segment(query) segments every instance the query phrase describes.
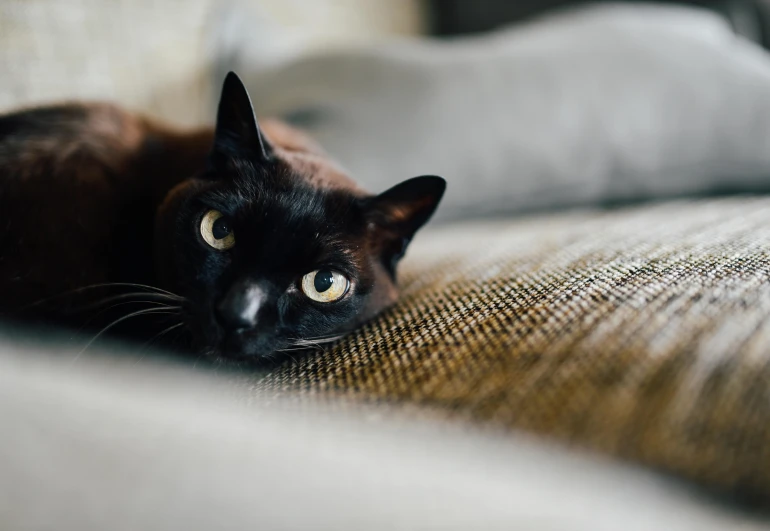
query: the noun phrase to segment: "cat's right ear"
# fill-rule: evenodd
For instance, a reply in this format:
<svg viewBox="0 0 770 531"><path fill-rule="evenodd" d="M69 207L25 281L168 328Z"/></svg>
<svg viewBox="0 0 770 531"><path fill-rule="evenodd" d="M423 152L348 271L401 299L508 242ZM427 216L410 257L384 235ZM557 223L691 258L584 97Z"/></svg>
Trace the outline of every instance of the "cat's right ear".
<svg viewBox="0 0 770 531"><path fill-rule="evenodd" d="M390 274L395 278L396 265L402 257L414 235L432 216L443 196L446 188L446 180L437 176L422 176L407 180L368 200L366 204L369 227L381 249L381 260Z"/></svg>
<svg viewBox="0 0 770 531"><path fill-rule="evenodd" d="M272 158L273 150L260 131L252 104L248 92L239 77L233 72L229 72L225 78L219 103L218 109L214 143L211 156L211 164L216 168L226 161L235 158L247 158L256 163L267 162Z"/></svg>

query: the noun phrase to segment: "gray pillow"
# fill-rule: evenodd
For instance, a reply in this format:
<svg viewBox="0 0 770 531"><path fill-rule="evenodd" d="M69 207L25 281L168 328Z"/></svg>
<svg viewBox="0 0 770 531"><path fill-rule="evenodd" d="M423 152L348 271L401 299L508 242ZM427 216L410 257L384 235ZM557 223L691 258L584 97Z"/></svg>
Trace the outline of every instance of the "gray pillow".
<svg viewBox="0 0 770 531"><path fill-rule="evenodd" d="M568 12L482 36L448 41L421 39L388 42L371 48L322 52L270 63L259 56L261 30L257 22L244 19L228 36L235 50L217 64L217 71L236 70L246 81L259 114L282 116L306 128L362 183L374 192L415 174L440 174L451 183L438 217L447 218L730 190L761 190L770 184L770 58L762 49L737 37L722 18L706 10L683 7L640 5L607 5Z"/></svg>

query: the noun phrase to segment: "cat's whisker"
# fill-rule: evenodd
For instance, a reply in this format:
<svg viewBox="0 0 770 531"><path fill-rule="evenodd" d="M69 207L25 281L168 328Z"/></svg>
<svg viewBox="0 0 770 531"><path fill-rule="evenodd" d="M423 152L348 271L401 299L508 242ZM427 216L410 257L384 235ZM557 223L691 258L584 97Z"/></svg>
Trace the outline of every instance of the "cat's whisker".
<svg viewBox="0 0 770 531"><path fill-rule="evenodd" d="M315 349L322 349L322 348L319 344L312 342L305 342L301 343L298 343L294 345L301 349L303 348L306 349L310 348Z"/></svg>
<svg viewBox="0 0 770 531"><path fill-rule="evenodd" d="M291 344L283 349L278 350L275 352L285 352L283 353L292 352L299 352L311 350L322 352L324 348L319 344L310 342L306 344Z"/></svg>
<svg viewBox="0 0 770 531"><path fill-rule="evenodd" d="M311 341L331 339L335 339L343 337L349 333L346 331L338 331L338 332L331 334L322 335L310 337L302 338L288 338L297 341Z"/></svg>
<svg viewBox="0 0 770 531"><path fill-rule="evenodd" d="M143 348L148 346L161 337L167 334L172 331L177 329L185 325L185 323L178 323L169 327L168 327L162 331L152 337L148 342L143 345Z"/></svg>
<svg viewBox="0 0 770 531"><path fill-rule="evenodd" d="M290 352L299 352L308 350L309 346L303 346L301 347L288 347L281 349L276 350L275 352L279 352L283 353Z"/></svg>
<svg viewBox="0 0 770 531"><path fill-rule="evenodd" d="M105 305L113 302L135 298L138 298L125 304L146 302L158 305L163 304L159 301L178 302L178 299L169 296L165 294L158 293L134 292L133 293L123 294L105 298L94 302L86 306L79 308L79 311L87 310ZM152 300L159 297L160 301ZM169 303L168 307L172 307ZM180 307L177 305L173 307Z"/></svg>
<svg viewBox="0 0 770 531"><path fill-rule="evenodd" d="M309 350L306 348L302 349L290 350L279 350L266 359L269 361L275 363L279 356L276 356L276 354L281 354L287 356L291 359L292 363L296 364L300 362L298 360L293 353L294 352L306 353Z"/></svg>
<svg viewBox="0 0 770 531"><path fill-rule="evenodd" d="M322 337L305 339L296 339L292 341L292 346L312 346L319 347L324 344L332 343L344 337L344 333L339 335Z"/></svg>
<svg viewBox="0 0 770 531"><path fill-rule="evenodd" d="M169 313L181 313L181 306L174 306L152 301L143 301L132 301L115 304L101 310L87 319L77 331L79 333L97 318L110 310L122 306L132 304L145 303L149 305L157 307L157 308L169 310Z"/></svg>
<svg viewBox="0 0 770 531"><path fill-rule="evenodd" d="M178 323L167 328L155 335L142 345L140 352L144 352L150 345L158 339L164 336L172 331L177 329L185 325L185 323ZM141 357L137 361L137 363L143 359L145 354L143 353Z"/></svg>
<svg viewBox="0 0 770 531"><path fill-rule="evenodd" d="M131 318L145 315L156 314L172 314L175 313L165 308L151 308L147 309L139 310L121 317L113 321L98 332L73 359L72 363L76 362L81 355L96 341L105 333L117 325Z"/></svg>
<svg viewBox="0 0 770 531"><path fill-rule="evenodd" d="M307 338L293 338L299 340L315 340L324 339L335 338L342 337L348 333L344 331L339 331L334 333L330 334L315 336Z"/></svg>
<svg viewBox="0 0 770 531"><path fill-rule="evenodd" d="M296 364L297 363L297 359L289 352L286 352L287 355L291 358L292 362Z"/></svg>
<svg viewBox="0 0 770 531"><path fill-rule="evenodd" d="M117 282L113 283L99 283L81 287L66 291L25 305L14 311L18 312L28 310L44 304L58 300L64 297L71 296L97 289L112 288L137 288L151 291L146 295L164 295L176 301L181 302L185 300L182 296L163 289L148 285L135 283L126 283Z"/></svg>
<svg viewBox="0 0 770 531"><path fill-rule="evenodd" d="M113 283L104 283L89 285L79 289L82 290L109 287L127 287L140 288L164 294L176 299L182 300L184 298L179 295L167 290L146 284L135 283L115 282Z"/></svg>
<svg viewBox="0 0 770 531"><path fill-rule="evenodd" d="M204 361L208 358L215 356L217 350L210 348L200 352L199 353L193 365L193 369L197 368L199 362L203 359Z"/></svg>

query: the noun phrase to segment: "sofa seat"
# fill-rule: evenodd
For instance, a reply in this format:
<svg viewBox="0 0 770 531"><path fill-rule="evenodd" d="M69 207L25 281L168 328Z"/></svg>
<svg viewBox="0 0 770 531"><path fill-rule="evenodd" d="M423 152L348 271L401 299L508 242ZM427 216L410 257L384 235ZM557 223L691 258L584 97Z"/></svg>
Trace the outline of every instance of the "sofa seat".
<svg viewBox="0 0 770 531"><path fill-rule="evenodd" d="M679 201L614 210L576 212L508 220L493 220L437 227L422 234L411 248L402 271L403 298L396 307L331 348L289 362L251 382L257 396L287 396L315 401L324 397L343 397L357 401L382 403L499 428L531 432L668 471L710 487L770 502L770 198L731 198Z"/></svg>

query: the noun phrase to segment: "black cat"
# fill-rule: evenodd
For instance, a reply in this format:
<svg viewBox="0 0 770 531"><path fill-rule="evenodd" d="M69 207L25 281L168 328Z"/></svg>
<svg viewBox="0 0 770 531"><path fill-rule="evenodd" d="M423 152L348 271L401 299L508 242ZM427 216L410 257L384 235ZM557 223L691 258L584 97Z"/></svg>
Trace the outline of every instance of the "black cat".
<svg viewBox="0 0 770 531"><path fill-rule="evenodd" d="M181 343L194 352L227 359L260 359L333 340L385 309L397 299L396 267L413 235L432 216L445 190L445 180L431 175L407 180L377 196L364 192L305 135L281 122L267 120L259 128L246 90L236 75L230 72L224 83L215 130L179 132L105 104L72 105L35 109L0 117L0 313L7 319L62 324L107 333L119 331L144 340L181 333Z"/></svg>

